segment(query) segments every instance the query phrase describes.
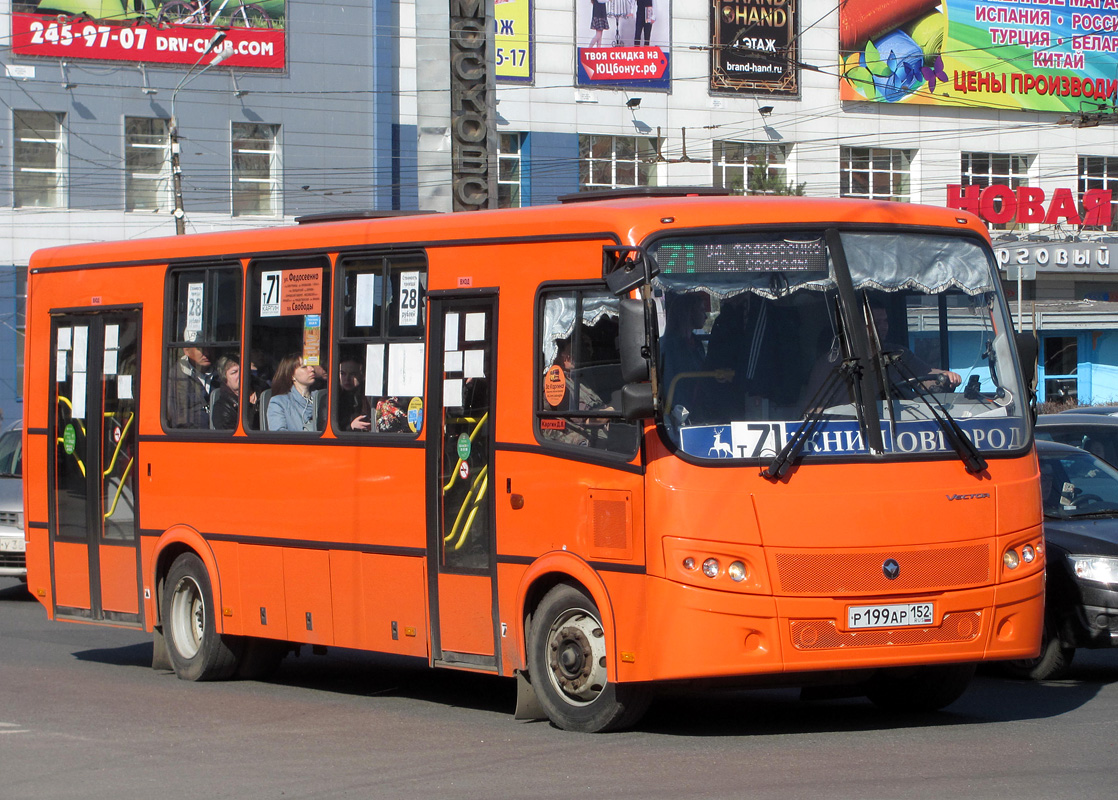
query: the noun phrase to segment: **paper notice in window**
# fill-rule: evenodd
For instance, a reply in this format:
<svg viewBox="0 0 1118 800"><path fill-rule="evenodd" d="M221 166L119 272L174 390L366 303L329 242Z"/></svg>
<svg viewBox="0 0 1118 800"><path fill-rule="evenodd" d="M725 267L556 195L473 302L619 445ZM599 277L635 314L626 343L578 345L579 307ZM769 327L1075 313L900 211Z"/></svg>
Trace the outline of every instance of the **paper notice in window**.
<svg viewBox="0 0 1118 800"><path fill-rule="evenodd" d="M57 353L56 370L56 382L65 382L68 378L68 352L60 349Z"/></svg>
<svg viewBox="0 0 1118 800"><path fill-rule="evenodd" d="M261 273L260 317L280 317L281 281L281 271L267 271Z"/></svg>
<svg viewBox="0 0 1118 800"><path fill-rule="evenodd" d="M373 273L360 273L356 277L355 327L371 327L374 322L374 314L376 307L379 303L379 289L380 275Z"/></svg>
<svg viewBox="0 0 1118 800"><path fill-rule="evenodd" d="M114 350L119 349L119 325L107 325L105 333L105 344L104 346L106 350Z"/></svg>
<svg viewBox="0 0 1118 800"><path fill-rule="evenodd" d="M390 345L389 358L388 395L399 397L413 397L423 395L424 343L394 343Z"/></svg>
<svg viewBox="0 0 1118 800"><path fill-rule="evenodd" d="M463 403L463 381L460 379L452 379L443 381L443 405L446 407L461 407Z"/></svg>
<svg viewBox="0 0 1118 800"><path fill-rule="evenodd" d="M484 340L485 330L486 315L483 311L479 313L470 313L466 315L465 326L465 341L480 341Z"/></svg>
<svg viewBox="0 0 1118 800"><path fill-rule="evenodd" d="M129 400L133 399L133 387L131 375L117 375L117 396L118 400Z"/></svg>
<svg viewBox="0 0 1118 800"><path fill-rule="evenodd" d="M323 268L285 269L282 274L281 297L281 316L295 316L321 313L321 301L323 281Z"/></svg>
<svg viewBox="0 0 1118 800"><path fill-rule="evenodd" d="M462 351L454 351L444 353L444 373L454 373L461 372L463 368L463 356Z"/></svg>
<svg viewBox="0 0 1118 800"><path fill-rule="evenodd" d="M58 328L58 350L69 351L72 346L72 331L70 327Z"/></svg>
<svg viewBox="0 0 1118 800"><path fill-rule="evenodd" d="M468 350L464 352L464 378L485 378L484 363L485 350Z"/></svg>
<svg viewBox="0 0 1118 800"><path fill-rule="evenodd" d="M405 272L400 274L399 323L401 327L418 325L419 283L419 272Z"/></svg>
<svg viewBox="0 0 1118 800"><path fill-rule="evenodd" d="M381 344L368 344L366 348L365 371L365 391L367 396L374 397L380 397L384 395L384 364L385 346Z"/></svg>
<svg viewBox="0 0 1118 800"><path fill-rule="evenodd" d="M444 350L448 352L458 350L459 334L459 314L455 313L446 314L445 321Z"/></svg>
<svg viewBox="0 0 1118 800"><path fill-rule="evenodd" d="M73 343L73 369L75 373L83 373L87 371L88 339L88 328L84 326L79 326L74 328Z"/></svg>
<svg viewBox="0 0 1118 800"><path fill-rule="evenodd" d="M184 340L190 342L197 341L198 335L202 329L204 294L203 283L188 283L187 313L184 331Z"/></svg>
<svg viewBox="0 0 1118 800"><path fill-rule="evenodd" d="M112 376L117 374L118 370L118 350L105 350L104 357L103 374L107 376Z"/></svg>
<svg viewBox="0 0 1118 800"><path fill-rule="evenodd" d="M84 419L86 415L86 372L75 372L72 376L72 387L71 391L72 415L73 419Z"/></svg>

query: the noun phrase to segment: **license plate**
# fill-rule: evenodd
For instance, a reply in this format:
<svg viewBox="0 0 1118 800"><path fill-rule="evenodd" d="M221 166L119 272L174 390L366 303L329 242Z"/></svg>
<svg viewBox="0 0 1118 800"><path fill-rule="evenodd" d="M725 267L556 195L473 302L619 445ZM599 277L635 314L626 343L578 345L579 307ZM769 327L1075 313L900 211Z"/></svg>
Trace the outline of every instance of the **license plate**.
<svg viewBox="0 0 1118 800"><path fill-rule="evenodd" d="M848 607L847 612L847 628L854 629L934 625L934 604L929 602L919 603Z"/></svg>
<svg viewBox="0 0 1118 800"><path fill-rule="evenodd" d="M19 538L3 537L5 538L0 538L0 551L25 552L25 539Z"/></svg>

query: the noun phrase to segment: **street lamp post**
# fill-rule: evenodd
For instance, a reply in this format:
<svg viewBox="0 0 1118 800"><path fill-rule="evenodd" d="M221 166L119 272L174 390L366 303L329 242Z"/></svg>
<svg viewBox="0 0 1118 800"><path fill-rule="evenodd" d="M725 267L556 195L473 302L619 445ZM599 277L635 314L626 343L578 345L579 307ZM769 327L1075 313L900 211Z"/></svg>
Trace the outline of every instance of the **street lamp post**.
<svg viewBox="0 0 1118 800"><path fill-rule="evenodd" d="M184 75L172 93L170 105L171 110L170 127L170 161L174 200L173 215L175 219L176 235L185 235L185 214L182 191L182 175L177 120L175 113L175 99L178 93L187 83L223 61L231 54L231 50L223 50L216 55L212 61L195 74L194 71L209 54L225 40L227 34L223 31L217 31L210 40L199 58Z"/></svg>

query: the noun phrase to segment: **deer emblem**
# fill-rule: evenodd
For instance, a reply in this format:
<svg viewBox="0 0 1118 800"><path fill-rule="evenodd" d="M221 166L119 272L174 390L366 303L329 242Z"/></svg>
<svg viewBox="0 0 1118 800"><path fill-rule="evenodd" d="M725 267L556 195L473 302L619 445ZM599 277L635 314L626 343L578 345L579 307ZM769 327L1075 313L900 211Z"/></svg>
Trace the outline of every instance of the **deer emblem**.
<svg viewBox="0 0 1118 800"><path fill-rule="evenodd" d="M726 428L715 428L714 437L714 443L708 452L708 456L715 453L720 459L725 453L725 457L733 457L731 446L721 440L721 436Z"/></svg>

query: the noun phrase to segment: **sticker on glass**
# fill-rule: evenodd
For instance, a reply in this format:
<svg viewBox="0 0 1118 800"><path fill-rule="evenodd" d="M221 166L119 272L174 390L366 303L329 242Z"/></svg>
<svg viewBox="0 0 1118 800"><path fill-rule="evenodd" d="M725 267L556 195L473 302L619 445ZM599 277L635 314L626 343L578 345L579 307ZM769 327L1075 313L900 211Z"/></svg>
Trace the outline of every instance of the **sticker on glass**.
<svg viewBox="0 0 1118 800"><path fill-rule="evenodd" d="M484 363L485 350L468 350L464 352L464 377L468 378L485 378Z"/></svg>
<svg viewBox="0 0 1118 800"><path fill-rule="evenodd" d="M413 272L400 273L399 322L400 327L418 325L419 283L419 272Z"/></svg>
<svg viewBox="0 0 1118 800"><path fill-rule="evenodd" d="M86 415L86 372L75 372L72 376L71 400L72 408L71 414L74 419L84 419Z"/></svg>
<svg viewBox="0 0 1118 800"><path fill-rule="evenodd" d="M381 276L375 273L359 273L356 278L355 327L371 327L374 322L375 309L380 305L380 286Z"/></svg>
<svg viewBox="0 0 1118 800"><path fill-rule="evenodd" d="M73 369L75 373L85 373L87 369L88 343L88 328L84 326L79 326L74 328L73 343Z"/></svg>
<svg viewBox="0 0 1118 800"><path fill-rule="evenodd" d="M67 380L68 376L68 371L67 367L68 363L68 354L66 350L60 350L57 352L56 371L56 381L63 382Z"/></svg>
<svg viewBox="0 0 1118 800"><path fill-rule="evenodd" d="M443 405L446 407L461 407L463 404L463 380L459 379L451 379L443 381Z"/></svg>
<svg viewBox="0 0 1118 800"><path fill-rule="evenodd" d="M417 343L393 343L389 345L388 396L412 396L421 395L423 390L424 345L421 341Z"/></svg>
<svg viewBox="0 0 1118 800"><path fill-rule="evenodd" d="M69 351L72 347L72 331L70 327L58 328L58 350Z"/></svg>
<svg viewBox="0 0 1118 800"><path fill-rule="evenodd" d="M105 335L105 344L104 346L106 350L114 350L119 349L119 325L114 324L106 326Z"/></svg>
<svg viewBox="0 0 1118 800"><path fill-rule="evenodd" d="M303 342L303 363L312 366L319 366L321 362L320 356L321 336L321 316L317 314L307 314L304 319Z"/></svg>
<svg viewBox="0 0 1118 800"><path fill-rule="evenodd" d="M459 332L459 313L451 313L446 315L445 322L444 347L444 351L448 352L458 350L459 348L459 340L458 336Z"/></svg>
<svg viewBox="0 0 1118 800"><path fill-rule="evenodd" d="M417 433L421 431L423 423L423 401L421 397L413 397L409 402L407 419L409 427L411 431Z"/></svg>
<svg viewBox="0 0 1118 800"><path fill-rule="evenodd" d="M366 380L365 387L366 396L373 397L379 397L383 395L384 379L384 366L385 344L370 344L366 346L365 371Z"/></svg>
<svg viewBox="0 0 1118 800"><path fill-rule="evenodd" d="M484 341L486 314L483 312L475 312L466 315L465 324L465 341Z"/></svg>
<svg viewBox="0 0 1118 800"><path fill-rule="evenodd" d="M103 374L107 376L113 376L117 374L118 370L118 350L106 350L104 354Z"/></svg>
<svg viewBox="0 0 1118 800"><path fill-rule="evenodd" d="M462 351L453 351L444 353L444 373L453 373L462 372L463 366L463 355Z"/></svg>
<svg viewBox="0 0 1118 800"><path fill-rule="evenodd" d="M133 380L131 375L117 375L117 396L118 400L129 400L133 399Z"/></svg>

